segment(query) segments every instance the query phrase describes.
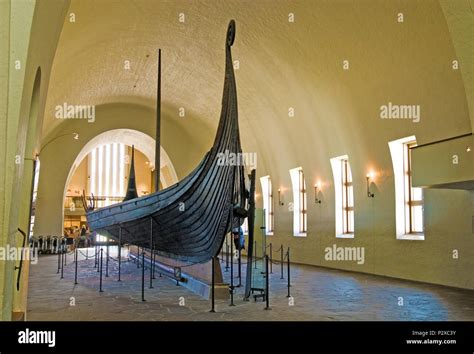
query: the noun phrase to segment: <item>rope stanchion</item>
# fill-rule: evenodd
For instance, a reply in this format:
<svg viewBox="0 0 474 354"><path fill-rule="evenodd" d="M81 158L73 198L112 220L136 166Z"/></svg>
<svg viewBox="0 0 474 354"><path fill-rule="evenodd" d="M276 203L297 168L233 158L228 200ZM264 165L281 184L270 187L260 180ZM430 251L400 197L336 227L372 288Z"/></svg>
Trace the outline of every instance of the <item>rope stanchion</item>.
<svg viewBox="0 0 474 354"><path fill-rule="evenodd" d="M100 248L100 263L99 267L100 273L100 287L99 292L103 292L102 287L102 276L103 260L103 250L104 249Z"/></svg>
<svg viewBox="0 0 474 354"><path fill-rule="evenodd" d="M73 284L77 285L78 284L77 279L77 272L78 268L77 270L78 262L78 250L76 247L75 252L75 283Z"/></svg>
<svg viewBox="0 0 474 354"><path fill-rule="evenodd" d="M98 254L97 255L97 272L100 272L100 262L101 250L102 250L99 246L95 246L97 247Z"/></svg>
<svg viewBox="0 0 474 354"><path fill-rule="evenodd" d="M211 308L210 312L212 313L216 312L215 309L215 257L212 257L211 268L212 266L211 273Z"/></svg>
<svg viewBox="0 0 474 354"><path fill-rule="evenodd" d="M144 262L145 253L146 252L142 251L142 291L142 300L143 302L146 301L144 297L145 279L145 260Z"/></svg>
<svg viewBox="0 0 474 354"><path fill-rule="evenodd" d="M152 278L153 280L157 279L155 277L155 272L156 256L155 247L154 245L151 251L152 251Z"/></svg>
<svg viewBox="0 0 474 354"><path fill-rule="evenodd" d="M269 260L270 264L269 262L270 266L270 274L273 274L272 267L272 243L270 243L270 258Z"/></svg>
<svg viewBox="0 0 474 354"><path fill-rule="evenodd" d="M64 252L63 250L61 257L61 275L60 279L63 279L64 262L63 260L64 258Z"/></svg>
<svg viewBox="0 0 474 354"><path fill-rule="evenodd" d="M287 279L288 279L287 283L287 287L288 291L287 298L289 298L291 297L290 290L291 285L290 282L290 249L288 246L287 255Z"/></svg>
<svg viewBox="0 0 474 354"><path fill-rule="evenodd" d="M149 284L149 288L152 289L153 287L153 270L154 266L153 257L153 220L150 216L150 271Z"/></svg>
<svg viewBox="0 0 474 354"><path fill-rule="evenodd" d="M109 240L107 237L106 253L106 273L105 277L109 277L108 271L109 265Z"/></svg>
<svg viewBox="0 0 474 354"><path fill-rule="evenodd" d="M231 301L229 305L230 306L235 306L234 301L234 278L233 280L234 274L233 267L234 263L233 258L234 260L233 245L234 243L232 239L231 241L231 247L230 245L231 251L231 262L230 266L231 276L231 283L229 289L230 287L230 295Z"/></svg>
<svg viewBox="0 0 474 354"><path fill-rule="evenodd" d="M271 308L269 302L269 290L270 292L269 283L269 256L267 255L265 255L265 297L266 305L265 310L271 310Z"/></svg>
<svg viewBox="0 0 474 354"><path fill-rule="evenodd" d="M241 287L242 286L241 279L241 264L242 266L241 259L241 250L239 250L238 265L238 273L239 283L237 287Z"/></svg>
<svg viewBox="0 0 474 354"><path fill-rule="evenodd" d="M122 228L120 225L119 230L119 235L118 250L118 280L120 283L121 279L121 252L122 246L121 242L122 232Z"/></svg>
<svg viewBox="0 0 474 354"><path fill-rule="evenodd" d="M225 271L227 272L229 269L229 247L227 241L227 235L226 237L226 262Z"/></svg>

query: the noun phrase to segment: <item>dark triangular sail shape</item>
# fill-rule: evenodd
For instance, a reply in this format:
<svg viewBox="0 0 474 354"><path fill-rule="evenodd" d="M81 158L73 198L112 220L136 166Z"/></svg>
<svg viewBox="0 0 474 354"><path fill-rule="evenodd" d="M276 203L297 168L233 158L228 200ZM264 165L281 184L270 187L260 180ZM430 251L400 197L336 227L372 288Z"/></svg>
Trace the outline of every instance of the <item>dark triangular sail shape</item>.
<svg viewBox="0 0 474 354"><path fill-rule="evenodd" d="M134 160L134 146L132 146L132 155L130 167L130 171L129 173L127 190L126 195L123 200L123 202L133 199L138 198L136 183L135 173Z"/></svg>
<svg viewBox="0 0 474 354"><path fill-rule="evenodd" d="M226 234L234 227L243 223L242 213L235 213L239 216L234 218L234 208L243 208L246 204L243 165L228 163L222 156L240 156L241 150L238 121L236 84L234 75L231 49L235 36L235 22L231 20L228 27L225 46L226 59L224 84L221 113L218 127L213 146L193 172L178 183L163 190L148 195L96 210L87 212L88 223L92 230L119 240L119 228L122 228L121 241L149 248L152 242L159 254L179 260L194 263L205 262L218 253Z"/></svg>

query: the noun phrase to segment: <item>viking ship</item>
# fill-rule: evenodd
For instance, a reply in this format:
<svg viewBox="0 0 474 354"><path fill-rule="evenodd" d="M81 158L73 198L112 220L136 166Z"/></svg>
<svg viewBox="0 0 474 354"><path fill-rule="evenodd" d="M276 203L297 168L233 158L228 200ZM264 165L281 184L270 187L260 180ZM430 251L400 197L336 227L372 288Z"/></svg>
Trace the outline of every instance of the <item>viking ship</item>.
<svg viewBox="0 0 474 354"><path fill-rule="evenodd" d="M136 245L154 250L160 255L181 261L196 263L206 262L218 253L226 235L233 228L242 224L247 214L245 208L249 194L245 187L244 167L238 163L234 165L218 163L222 154L233 154L240 157L241 149L238 120L237 97L231 50L235 36L235 23L232 19L228 26L225 45L225 75L220 120L213 145L196 168L181 181L167 188L142 197L137 197L135 179L133 148L127 192L123 202L95 210L95 202L88 204L84 196L83 201L86 210L87 220L91 230L121 242ZM156 150L159 155L159 127L161 99L160 59L158 73L157 122ZM159 156L154 166L159 166ZM155 186L159 185L155 178Z"/></svg>

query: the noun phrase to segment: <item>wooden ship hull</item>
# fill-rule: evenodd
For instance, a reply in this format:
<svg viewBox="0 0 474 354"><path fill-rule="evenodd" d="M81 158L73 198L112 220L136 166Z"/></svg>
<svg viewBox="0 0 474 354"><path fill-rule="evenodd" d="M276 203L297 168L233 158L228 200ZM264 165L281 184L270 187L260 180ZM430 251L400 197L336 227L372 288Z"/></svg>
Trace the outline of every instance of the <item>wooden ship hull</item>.
<svg viewBox="0 0 474 354"><path fill-rule="evenodd" d="M94 210L94 203L88 206L84 197L83 201L87 212L87 220L91 230L114 239L122 243L127 243L155 250L160 255L184 262L193 263L206 262L218 253L226 235L234 227L241 225L246 214L244 209L248 193L245 189L244 171L242 166L219 163L221 154L241 154L241 147L239 133L236 88L231 51L235 33L235 24L232 20L228 27L225 46L226 54L225 76L220 121L213 146L194 170L180 182L163 190L138 198L136 192L133 152L127 194L123 202ZM159 119L161 83L159 73L157 108L158 119L157 132L157 151L159 151ZM159 156L154 166L159 166Z"/></svg>

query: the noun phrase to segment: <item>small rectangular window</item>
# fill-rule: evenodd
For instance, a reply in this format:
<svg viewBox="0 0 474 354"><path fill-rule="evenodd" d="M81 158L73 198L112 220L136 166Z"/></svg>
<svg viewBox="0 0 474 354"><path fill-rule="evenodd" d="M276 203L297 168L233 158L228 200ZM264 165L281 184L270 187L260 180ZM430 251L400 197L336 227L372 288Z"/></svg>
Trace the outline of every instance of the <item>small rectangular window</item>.
<svg viewBox="0 0 474 354"><path fill-rule="evenodd" d="M348 155L344 155L330 159L334 179L335 193L335 225L336 237L341 238L354 238L354 194L352 176Z"/></svg>
<svg viewBox="0 0 474 354"><path fill-rule="evenodd" d="M353 188L352 177L348 160L344 159L340 161L342 170L341 172L342 178L342 195L343 201L342 200L343 213L342 211L343 219L343 234L350 234L354 233L354 211Z"/></svg>
<svg viewBox="0 0 474 354"><path fill-rule="evenodd" d="M272 234L274 229L274 221L273 200L273 196L272 183L270 178L268 178L268 184L267 193L268 201L267 205L268 209L268 215L266 228L267 234Z"/></svg>
<svg viewBox="0 0 474 354"><path fill-rule="evenodd" d="M412 141L404 144L404 174L405 204L405 232L408 234L423 234L423 193L421 188L416 188L412 187L411 151L411 148L416 147L416 142Z"/></svg>
<svg viewBox="0 0 474 354"><path fill-rule="evenodd" d="M262 190L263 202L263 206L265 214L265 227L266 235L272 235L274 228L274 214L273 197L272 182L270 176L260 177L260 179Z"/></svg>
<svg viewBox="0 0 474 354"><path fill-rule="evenodd" d="M389 147L393 165L395 188L396 237L400 240L424 240L423 213L423 193L422 188L414 188L412 181L412 173L411 158L412 148L416 147L416 137L413 135L389 142Z"/></svg>
<svg viewBox="0 0 474 354"><path fill-rule="evenodd" d="M307 212L306 193L304 177L303 171L301 168L299 171L299 190L300 196L299 201L300 205L299 208L300 212L299 214L300 220L299 224L300 228L300 233L306 233L307 231Z"/></svg>
<svg viewBox="0 0 474 354"><path fill-rule="evenodd" d="M293 224L294 236L306 236L307 230L307 209L306 186L303 171L301 167L290 169L290 174L292 183L293 197L293 201L292 205L293 211Z"/></svg>

